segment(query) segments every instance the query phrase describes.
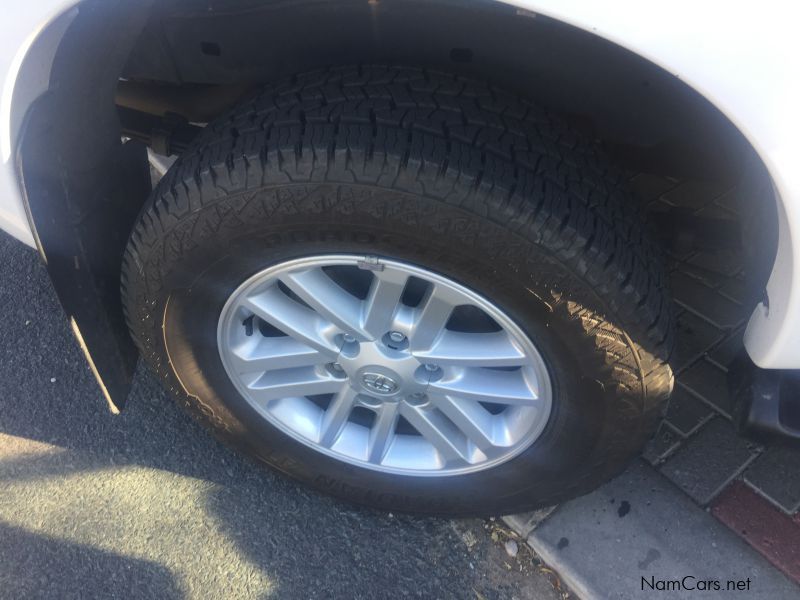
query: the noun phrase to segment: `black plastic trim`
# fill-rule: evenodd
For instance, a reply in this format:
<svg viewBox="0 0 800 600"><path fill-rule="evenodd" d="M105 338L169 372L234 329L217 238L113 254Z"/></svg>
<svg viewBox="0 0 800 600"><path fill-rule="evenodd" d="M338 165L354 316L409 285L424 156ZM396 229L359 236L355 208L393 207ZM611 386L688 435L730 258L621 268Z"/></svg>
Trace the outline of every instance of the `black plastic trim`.
<svg viewBox="0 0 800 600"><path fill-rule="evenodd" d="M729 381L735 405L735 421L741 434L762 443L774 443L800 447L800 371L790 370L767 370L759 368L743 353L729 368Z"/></svg>
<svg viewBox="0 0 800 600"><path fill-rule="evenodd" d="M17 164L31 226L60 302L113 410L123 408L138 357L122 315L119 276L122 256L133 221L151 189L145 146L137 142L123 144L114 98L117 80L128 54L146 20L150 1L90 0L81 4L61 43L53 65L49 90L29 108L17 150Z"/></svg>

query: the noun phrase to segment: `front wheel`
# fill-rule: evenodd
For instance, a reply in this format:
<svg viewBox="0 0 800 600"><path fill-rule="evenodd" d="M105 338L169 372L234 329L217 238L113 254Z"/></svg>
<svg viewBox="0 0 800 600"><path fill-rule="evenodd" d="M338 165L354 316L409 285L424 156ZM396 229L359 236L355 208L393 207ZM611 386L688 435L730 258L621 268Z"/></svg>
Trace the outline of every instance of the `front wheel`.
<svg viewBox="0 0 800 600"><path fill-rule="evenodd" d="M674 326L660 256L627 195L593 149L534 106L487 87L442 74L399 68L354 68L312 73L267 89L208 128L160 182L132 234L124 263L123 296L130 328L144 357L180 400L225 439L280 470L340 497L390 510L456 514L505 514L555 503L588 491L620 471L652 432L671 390L672 376L667 363Z"/></svg>

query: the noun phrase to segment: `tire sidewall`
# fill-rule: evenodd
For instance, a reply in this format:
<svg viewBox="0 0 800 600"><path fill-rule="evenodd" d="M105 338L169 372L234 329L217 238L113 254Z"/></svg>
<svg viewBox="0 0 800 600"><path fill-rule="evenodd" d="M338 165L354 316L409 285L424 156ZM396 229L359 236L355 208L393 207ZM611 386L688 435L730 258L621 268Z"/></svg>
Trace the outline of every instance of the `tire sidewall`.
<svg viewBox="0 0 800 600"><path fill-rule="evenodd" d="M636 406L638 389L622 397L602 387L607 374L593 342L570 314L554 309L553 291L566 294L598 315L608 313L598 297L574 274L539 245L469 211L415 195L368 186L323 184L282 187L243 196L228 196L202 209L164 235L163 248L169 249L190 230L196 243L159 264L159 290L143 286L140 293L155 300L156 313L164 317L153 321L148 346L150 362L170 366L170 374L186 397L214 415L215 427L225 437L276 468L337 496L387 509L447 513L493 513L556 503L568 489L572 495L591 488L598 466L607 463L621 447L620 430L636 426L642 407ZM529 335L545 360L552 379L553 409L545 430L533 445L511 460L484 471L441 477L420 477L386 474L339 461L298 442L264 419L236 390L222 365L217 346L217 326L222 307L234 290L253 274L281 262L316 254L352 254L381 256L417 265L459 282L494 302ZM142 265L143 272L154 265Z"/></svg>

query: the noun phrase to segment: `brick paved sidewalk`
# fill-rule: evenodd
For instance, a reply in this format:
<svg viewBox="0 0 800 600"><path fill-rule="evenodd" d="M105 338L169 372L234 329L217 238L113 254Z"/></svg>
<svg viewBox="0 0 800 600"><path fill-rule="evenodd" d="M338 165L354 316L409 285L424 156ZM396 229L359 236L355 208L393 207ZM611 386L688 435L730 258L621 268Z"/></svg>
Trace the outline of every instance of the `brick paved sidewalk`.
<svg viewBox="0 0 800 600"><path fill-rule="evenodd" d="M779 448L765 448L737 437L730 422L732 407L727 385L727 367L742 348L742 336L749 314L741 305L743 298L742 258L727 249L723 252L690 252L681 256L672 256L670 263L673 298L679 310L677 350L671 364L676 375L676 389L667 415L657 435L645 450L644 458L678 486L702 507L710 507L712 514L746 540L784 573L800 582L800 451ZM687 207L699 215L736 219L736 189L725 191L711 185L689 182L677 185L656 199L644 195L669 184L669 180L640 175L632 180L641 195L654 206L673 205Z"/></svg>
<svg viewBox="0 0 800 600"><path fill-rule="evenodd" d="M678 340L672 366L676 376L676 388L667 414L657 434L644 451L643 458L653 469L672 482L697 505L733 531L796 583L800 583L800 452L776 447L766 448L736 436L731 420L732 405L727 386L727 367L742 348L742 336L749 313L742 305L744 294L741 257L735 252L691 251L679 255L670 254L669 265L673 297L678 313ZM637 175L630 181L655 220L659 211L678 206L705 217L737 219L735 190L709 183L683 182L647 175ZM508 521L524 535L542 518L540 514L519 516ZM603 499L602 490L581 510L606 511L598 508ZM629 474L641 468L635 464ZM697 532L698 543L703 533ZM609 568L614 558L608 557Z"/></svg>

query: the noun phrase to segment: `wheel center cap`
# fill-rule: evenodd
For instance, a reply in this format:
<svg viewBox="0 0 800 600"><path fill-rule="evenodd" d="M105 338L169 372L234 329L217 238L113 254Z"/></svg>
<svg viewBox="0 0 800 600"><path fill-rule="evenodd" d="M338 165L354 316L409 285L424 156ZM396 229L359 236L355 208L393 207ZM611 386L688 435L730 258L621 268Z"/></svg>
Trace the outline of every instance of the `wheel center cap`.
<svg viewBox="0 0 800 600"><path fill-rule="evenodd" d="M390 395L396 392L399 388L399 384L393 379L383 374L375 372L367 372L362 374L361 380L364 387L374 393L382 395Z"/></svg>

